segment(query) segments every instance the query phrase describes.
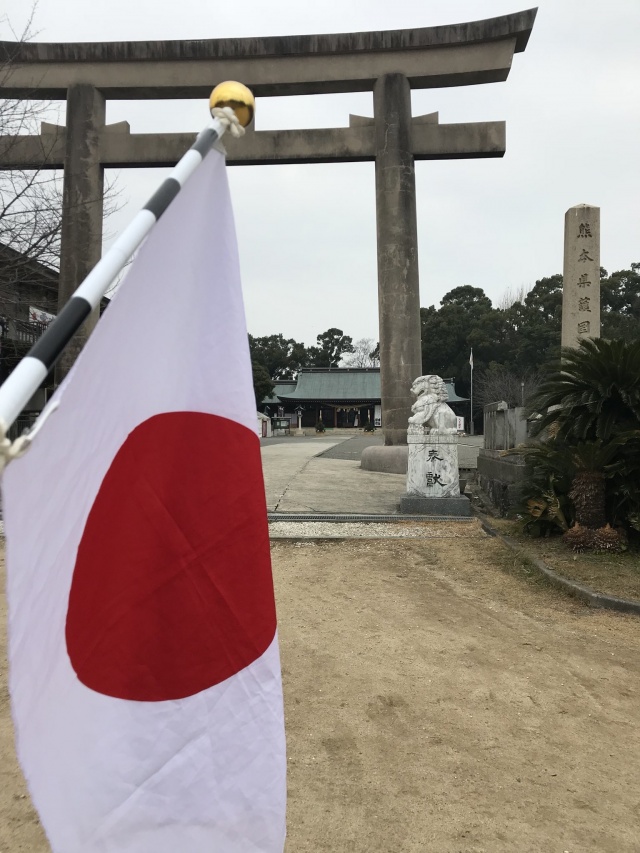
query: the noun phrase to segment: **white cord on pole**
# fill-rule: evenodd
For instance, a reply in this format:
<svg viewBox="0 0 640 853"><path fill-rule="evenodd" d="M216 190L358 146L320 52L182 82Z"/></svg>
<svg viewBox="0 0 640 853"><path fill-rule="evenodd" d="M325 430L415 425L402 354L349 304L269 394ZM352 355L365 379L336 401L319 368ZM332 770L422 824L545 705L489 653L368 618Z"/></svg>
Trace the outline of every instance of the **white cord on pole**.
<svg viewBox="0 0 640 853"><path fill-rule="evenodd" d="M223 124L224 124L234 138L242 137L245 133L245 129L240 122L237 116L231 107L228 106L224 107L212 107L211 114L214 118L219 120Z"/></svg>

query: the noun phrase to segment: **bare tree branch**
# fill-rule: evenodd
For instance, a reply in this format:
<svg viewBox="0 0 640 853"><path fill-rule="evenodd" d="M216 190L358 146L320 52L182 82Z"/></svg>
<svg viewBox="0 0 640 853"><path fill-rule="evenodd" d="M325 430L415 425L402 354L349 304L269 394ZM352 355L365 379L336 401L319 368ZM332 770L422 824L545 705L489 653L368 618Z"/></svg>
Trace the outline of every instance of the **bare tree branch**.
<svg viewBox="0 0 640 853"><path fill-rule="evenodd" d="M474 409L481 410L485 405L502 401L507 402L510 407L516 407L524 405L528 398L537 388L540 382L540 375L535 371L526 371L521 374L517 374L504 365L494 365L478 377L474 382Z"/></svg>
<svg viewBox="0 0 640 853"><path fill-rule="evenodd" d="M61 171L45 167L55 146L59 146L60 134L64 133L60 104L19 98L0 98L0 156L10 163L12 153L26 136L39 138L39 160L43 168L0 168L0 379L4 378L17 361L44 331L50 315L56 315L58 308L58 280L63 202L63 176ZM33 37L34 4L22 32L17 33L6 18L0 20L0 24L12 32L17 46ZM104 212L106 217L118 208L118 191L112 179L106 186L104 194ZM10 72L13 57L11 51L0 62L0 91Z"/></svg>
<svg viewBox="0 0 640 853"><path fill-rule="evenodd" d="M378 350L377 343L372 339L364 338L353 343L354 351L343 357L343 366L348 367L374 367L379 366L379 359L376 354Z"/></svg>
<svg viewBox="0 0 640 853"><path fill-rule="evenodd" d="M528 285L522 284L519 286L510 286L505 290L498 300L495 307L504 311L517 302L524 303L526 296L534 285Z"/></svg>

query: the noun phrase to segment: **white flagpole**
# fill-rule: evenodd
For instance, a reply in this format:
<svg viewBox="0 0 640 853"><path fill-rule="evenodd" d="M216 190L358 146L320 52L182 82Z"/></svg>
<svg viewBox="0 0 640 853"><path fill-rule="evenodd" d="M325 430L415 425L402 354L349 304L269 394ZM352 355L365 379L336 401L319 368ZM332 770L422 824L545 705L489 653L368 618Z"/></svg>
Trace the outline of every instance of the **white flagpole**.
<svg viewBox="0 0 640 853"><path fill-rule="evenodd" d="M195 141L147 203L138 213L77 289L49 327L0 387L0 454L7 460L22 452L27 443L23 439L13 453L6 436L8 430L57 361L64 348L88 316L99 304L102 297L188 179L202 162L213 146L229 128L234 136L243 136L245 126L252 121L254 109L254 99L250 91L240 84L222 83L212 91L210 102L213 121L199 133Z"/></svg>
<svg viewBox="0 0 640 853"><path fill-rule="evenodd" d="M474 370L472 348L470 354L470 434L474 435L473 408L473 368Z"/></svg>

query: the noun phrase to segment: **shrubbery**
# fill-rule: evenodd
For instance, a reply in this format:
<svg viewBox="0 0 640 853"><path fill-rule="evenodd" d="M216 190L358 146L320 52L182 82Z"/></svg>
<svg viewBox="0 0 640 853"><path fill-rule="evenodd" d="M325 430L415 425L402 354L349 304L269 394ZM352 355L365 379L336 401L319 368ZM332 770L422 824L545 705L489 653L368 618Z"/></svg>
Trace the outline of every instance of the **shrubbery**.
<svg viewBox="0 0 640 853"><path fill-rule="evenodd" d="M536 417L537 439L522 450L528 467L523 506L528 531L538 535L561 531L570 545L578 550L589 548L621 550L628 536L640 531L640 342L592 340L581 341L579 348L563 348L561 366L547 374L529 402L529 414Z"/></svg>

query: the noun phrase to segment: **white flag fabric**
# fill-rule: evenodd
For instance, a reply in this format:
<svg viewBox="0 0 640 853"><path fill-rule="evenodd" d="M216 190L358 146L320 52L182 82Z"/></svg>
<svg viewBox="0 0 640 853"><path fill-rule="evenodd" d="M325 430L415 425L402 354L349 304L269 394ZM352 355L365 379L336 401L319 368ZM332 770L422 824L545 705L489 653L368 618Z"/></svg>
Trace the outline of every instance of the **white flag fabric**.
<svg viewBox="0 0 640 853"><path fill-rule="evenodd" d="M19 756L33 800L55 853L282 853L285 831L285 749L281 683L265 500L235 235L223 155L213 150L190 179L147 238L120 289L57 395L60 407L50 415L26 455L10 464L3 477L10 622L10 682Z"/></svg>
<svg viewBox="0 0 640 853"><path fill-rule="evenodd" d="M472 350L471 348L470 353L469 361L471 368L472 370L473 368L473 355Z"/></svg>

